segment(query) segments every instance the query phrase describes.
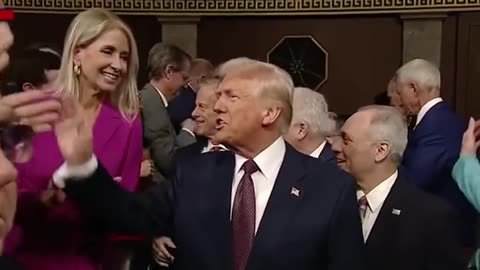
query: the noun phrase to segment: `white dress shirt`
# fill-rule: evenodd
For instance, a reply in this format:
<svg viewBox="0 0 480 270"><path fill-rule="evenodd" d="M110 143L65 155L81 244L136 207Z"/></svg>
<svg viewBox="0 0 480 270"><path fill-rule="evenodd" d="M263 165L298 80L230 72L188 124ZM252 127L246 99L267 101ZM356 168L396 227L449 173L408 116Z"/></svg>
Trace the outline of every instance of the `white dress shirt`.
<svg viewBox="0 0 480 270"><path fill-rule="evenodd" d="M435 105L443 101L443 99L439 97L437 98L435 98L427 102L427 103L422 106L417 116L415 127L418 126L418 125L429 110Z"/></svg>
<svg viewBox="0 0 480 270"><path fill-rule="evenodd" d="M255 231L256 233L259 225L275 183L277 177L286 152L286 147L283 138L280 136L277 140L253 159L261 171L252 174L252 179L254 184L256 205L256 218ZM77 166L67 166L65 162L55 172L53 176L53 183L60 188L65 188L65 180L76 181L85 179L92 175L98 167L98 161L94 154L91 159L84 164ZM235 169L233 178L231 198L231 210L233 209L233 205L235 194L241 178L245 172L240 168L247 159L237 154L235 156Z"/></svg>
<svg viewBox="0 0 480 270"><path fill-rule="evenodd" d="M158 93L160 96L165 107L166 109L168 106L168 101L166 97L164 95L157 87L152 84L151 84ZM192 131L186 128L182 127L182 130L184 130L188 132L188 133L194 137L196 137L195 133Z"/></svg>
<svg viewBox="0 0 480 270"><path fill-rule="evenodd" d="M201 153L205 153L210 152L211 149L215 146L219 147L222 149L219 151L227 151L228 149L224 145L220 144L215 145L211 143L211 142L209 139L207 146L206 146L203 148Z"/></svg>
<svg viewBox="0 0 480 270"><path fill-rule="evenodd" d="M154 88L159 94L164 104L165 108L169 107L168 106L168 101L166 97L164 95L157 87L152 84L151 84Z"/></svg>
<svg viewBox="0 0 480 270"><path fill-rule="evenodd" d="M255 229L255 233L256 233L271 193L272 191L282 163L285 155L286 149L284 138L279 137L274 143L253 158L260 170L251 175L253 181L255 192L255 206L256 210ZM244 157L237 154L235 156L235 172L232 185L231 206L231 215L232 213L235 196L240 180L244 174L244 172L241 168L243 164L248 160Z"/></svg>
<svg viewBox="0 0 480 270"><path fill-rule="evenodd" d="M366 195L368 205L362 227L363 234L364 238L364 242L366 242L385 200L388 195L398 176L398 171L395 171L394 174L389 177L378 185L367 194ZM366 194L361 190L357 190L357 199L359 199Z"/></svg>
<svg viewBox="0 0 480 270"><path fill-rule="evenodd" d="M321 153L325 147L326 144L326 140L316 148L310 155L310 156L316 158L320 158L318 157L322 154Z"/></svg>

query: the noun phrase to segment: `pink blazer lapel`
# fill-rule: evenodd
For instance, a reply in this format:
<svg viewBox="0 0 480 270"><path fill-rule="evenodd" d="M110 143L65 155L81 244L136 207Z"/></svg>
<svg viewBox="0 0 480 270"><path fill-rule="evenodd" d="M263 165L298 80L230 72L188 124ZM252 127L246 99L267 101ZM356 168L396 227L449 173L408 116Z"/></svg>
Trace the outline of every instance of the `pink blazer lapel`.
<svg viewBox="0 0 480 270"><path fill-rule="evenodd" d="M122 116L119 110L113 106L110 102L104 102L98 116L93 128L94 144L94 151L96 155L101 156L105 148L111 140L114 140L116 132L120 128L122 121Z"/></svg>

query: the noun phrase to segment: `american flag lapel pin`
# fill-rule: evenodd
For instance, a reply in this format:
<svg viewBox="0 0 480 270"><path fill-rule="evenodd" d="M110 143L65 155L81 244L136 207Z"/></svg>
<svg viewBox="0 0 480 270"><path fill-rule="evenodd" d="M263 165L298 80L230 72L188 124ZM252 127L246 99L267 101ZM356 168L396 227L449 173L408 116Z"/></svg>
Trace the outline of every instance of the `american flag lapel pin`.
<svg viewBox="0 0 480 270"><path fill-rule="evenodd" d="M392 214L400 216L399 215L401 214L401 210L393 208L392 210Z"/></svg>
<svg viewBox="0 0 480 270"><path fill-rule="evenodd" d="M291 195L293 195L297 197L301 196L300 195L300 190L295 187L292 187L291 191Z"/></svg>

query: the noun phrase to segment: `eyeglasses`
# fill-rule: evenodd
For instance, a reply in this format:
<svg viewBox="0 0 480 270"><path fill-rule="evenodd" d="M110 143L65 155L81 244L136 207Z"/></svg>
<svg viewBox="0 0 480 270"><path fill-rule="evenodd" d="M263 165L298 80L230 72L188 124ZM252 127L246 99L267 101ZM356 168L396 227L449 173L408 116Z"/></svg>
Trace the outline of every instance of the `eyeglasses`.
<svg viewBox="0 0 480 270"><path fill-rule="evenodd" d="M26 162L30 159L32 152L32 141L34 134L32 127L27 125L8 125L0 129L0 147L6 156L9 160L15 163L22 163Z"/></svg>

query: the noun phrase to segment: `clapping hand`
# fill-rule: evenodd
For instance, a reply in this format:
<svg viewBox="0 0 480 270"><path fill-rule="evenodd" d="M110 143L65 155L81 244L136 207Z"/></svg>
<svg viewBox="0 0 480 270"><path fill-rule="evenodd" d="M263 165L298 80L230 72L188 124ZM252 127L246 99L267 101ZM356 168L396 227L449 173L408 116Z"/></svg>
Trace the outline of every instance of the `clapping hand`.
<svg viewBox="0 0 480 270"><path fill-rule="evenodd" d="M461 151L461 155L466 155L475 156L478 148L480 145L480 140L478 140L478 138L480 134L480 121L476 121L472 118L470 118L469 121L468 127L463 136L462 146Z"/></svg>
<svg viewBox="0 0 480 270"><path fill-rule="evenodd" d="M73 96L66 96L62 98L62 104L60 113L60 117L55 126L55 132L60 150L67 164L72 166L81 165L87 162L93 156L92 128L86 124L83 114L83 109Z"/></svg>

